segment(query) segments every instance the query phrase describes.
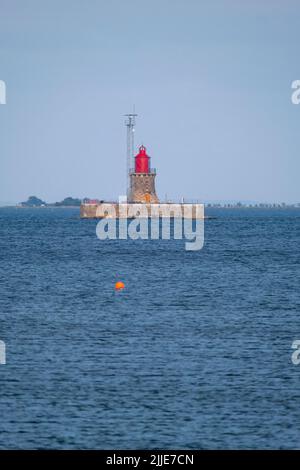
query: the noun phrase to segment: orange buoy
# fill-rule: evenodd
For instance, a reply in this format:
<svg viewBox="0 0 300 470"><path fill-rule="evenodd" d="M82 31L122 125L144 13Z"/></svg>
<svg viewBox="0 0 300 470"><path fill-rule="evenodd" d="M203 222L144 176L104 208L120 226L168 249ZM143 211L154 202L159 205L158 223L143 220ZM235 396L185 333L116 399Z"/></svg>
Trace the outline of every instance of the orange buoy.
<svg viewBox="0 0 300 470"><path fill-rule="evenodd" d="M125 288L125 284L121 281L117 281L119 282L116 282L115 287L116 290L120 290Z"/></svg>

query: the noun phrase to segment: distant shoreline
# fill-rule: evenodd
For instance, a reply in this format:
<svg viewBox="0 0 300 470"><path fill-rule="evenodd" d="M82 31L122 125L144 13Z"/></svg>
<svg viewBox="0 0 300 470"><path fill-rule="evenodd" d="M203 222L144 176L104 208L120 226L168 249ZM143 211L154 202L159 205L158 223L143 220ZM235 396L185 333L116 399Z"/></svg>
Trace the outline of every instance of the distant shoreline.
<svg viewBox="0 0 300 470"><path fill-rule="evenodd" d="M245 209L262 210L284 210L289 209L300 210L300 206L293 205L277 206L267 206L269 205L262 206L256 205L258 206L247 206L249 205L234 206L208 205L204 204L205 209L224 210L241 210ZM10 205L0 205L0 209L6 208L25 209L76 209L80 210L80 206L76 205L64 205L60 206L56 205L34 206L29 206L14 204Z"/></svg>
<svg viewBox="0 0 300 470"><path fill-rule="evenodd" d="M50 209L48 208L55 209L65 209L69 208L71 209L75 209L75 208L79 210L80 208L80 206L57 206L53 205L41 206L30 206L12 205L0 205L0 209L5 208L25 209Z"/></svg>

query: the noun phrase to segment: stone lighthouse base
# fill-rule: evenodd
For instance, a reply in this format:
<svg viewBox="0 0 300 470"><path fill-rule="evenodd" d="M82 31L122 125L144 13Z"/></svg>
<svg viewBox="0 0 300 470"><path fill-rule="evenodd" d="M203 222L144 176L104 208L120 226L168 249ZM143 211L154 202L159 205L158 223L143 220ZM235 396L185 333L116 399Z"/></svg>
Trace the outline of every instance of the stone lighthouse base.
<svg viewBox="0 0 300 470"><path fill-rule="evenodd" d="M144 204L132 203L103 202L99 203L83 203L80 207L80 217L84 219L91 219L114 218L118 219L122 218L126 218L130 219L139 217L160 218L176 218L199 219L204 219L204 204L194 204L182 203L178 204L174 203L164 203L152 204L142 203Z"/></svg>
<svg viewBox="0 0 300 470"><path fill-rule="evenodd" d="M132 172L130 175L130 191L129 202L136 203L154 203L156 204L160 202L156 194L155 187L155 179L156 173L152 172L146 173L136 173Z"/></svg>

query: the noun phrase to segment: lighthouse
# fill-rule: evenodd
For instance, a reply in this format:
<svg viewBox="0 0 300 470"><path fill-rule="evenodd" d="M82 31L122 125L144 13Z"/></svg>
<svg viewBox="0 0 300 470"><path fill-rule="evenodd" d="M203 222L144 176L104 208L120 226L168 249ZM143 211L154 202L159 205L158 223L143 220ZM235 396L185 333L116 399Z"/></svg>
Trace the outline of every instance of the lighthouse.
<svg viewBox="0 0 300 470"><path fill-rule="evenodd" d="M204 219L204 204L185 204L187 203L174 204L170 202L160 203L156 193L155 185L156 173L156 169L151 166L151 159L145 146L141 145L137 154L135 154L134 138L135 132L135 119L137 115L133 110L133 114L127 114L125 124L127 128L127 158L126 163L127 169L126 174L127 178L126 193L126 204L123 199L119 198L119 202L106 202L103 200L88 200L83 202L80 207L80 218L119 219L128 219L140 217L163 218L180 218L183 216L188 219ZM107 233L105 230L105 238L107 238ZM142 209L138 204L143 204Z"/></svg>
<svg viewBox="0 0 300 470"><path fill-rule="evenodd" d="M130 183L129 202L136 203L160 203L156 194L155 185L156 169L150 167L150 157L147 153L145 145L140 145L138 154L134 158L134 162L135 164L134 169L129 170Z"/></svg>

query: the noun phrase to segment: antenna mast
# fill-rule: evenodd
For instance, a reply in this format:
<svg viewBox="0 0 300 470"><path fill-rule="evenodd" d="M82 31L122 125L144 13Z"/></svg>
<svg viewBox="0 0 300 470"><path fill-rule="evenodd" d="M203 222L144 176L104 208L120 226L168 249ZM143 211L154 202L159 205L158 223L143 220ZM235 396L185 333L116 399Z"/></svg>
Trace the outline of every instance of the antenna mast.
<svg viewBox="0 0 300 470"><path fill-rule="evenodd" d="M125 114L126 118L125 124L127 128L127 198L129 201L130 195L130 170L133 166L134 150L134 143L135 121L135 117L138 115L133 112L132 114Z"/></svg>

